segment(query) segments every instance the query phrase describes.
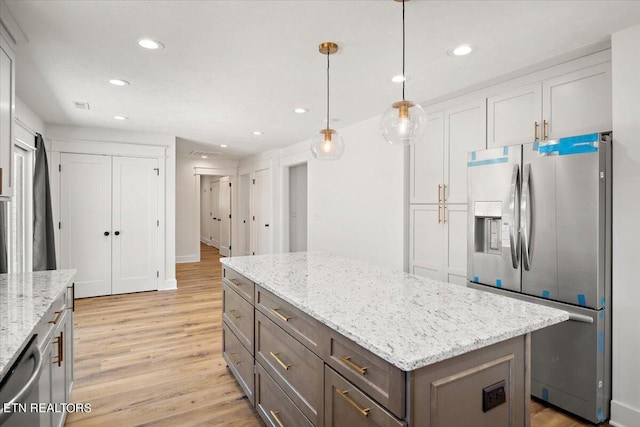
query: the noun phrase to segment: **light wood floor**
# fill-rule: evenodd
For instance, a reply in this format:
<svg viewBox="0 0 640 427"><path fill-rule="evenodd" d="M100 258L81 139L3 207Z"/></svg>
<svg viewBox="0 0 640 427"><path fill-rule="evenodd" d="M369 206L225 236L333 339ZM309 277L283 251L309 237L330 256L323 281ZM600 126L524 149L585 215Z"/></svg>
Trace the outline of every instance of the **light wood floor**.
<svg viewBox="0 0 640 427"><path fill-rule="evenodd" d="M202 261L198 263L177 264L178 291L151 292L76 300L75 325L75 383L71 401L91 404L93 412L86 414L70 414L65 425L70 427L183 426L203 426L226 425L241 427L264 426L228 370L221 354L221 271L217 249L202 245ZM581 427L590 425L534 400L531 406L531 427Z"/></svg>

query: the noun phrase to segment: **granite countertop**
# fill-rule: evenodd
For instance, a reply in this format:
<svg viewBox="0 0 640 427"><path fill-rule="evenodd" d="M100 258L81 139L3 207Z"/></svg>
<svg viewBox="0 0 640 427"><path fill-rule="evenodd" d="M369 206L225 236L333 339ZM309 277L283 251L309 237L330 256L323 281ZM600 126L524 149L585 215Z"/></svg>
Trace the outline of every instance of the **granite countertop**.
<svg viewBox="0 0 640 427"><path fill-rule="evenodd" d="M28 273L0 274L0 379L2 377L31 337L36 326L55 300L70 282L75 274L75 270L56 270Z"/></svg>
<svg viewBox="0 0 640 427"><path fill-rule="evenodd" d="M567 320L567 312L453 284L445 283L328 254L303 252L299 253L222 258L221 262L333 329L402 370L410 371L514 337Z"/></svg>

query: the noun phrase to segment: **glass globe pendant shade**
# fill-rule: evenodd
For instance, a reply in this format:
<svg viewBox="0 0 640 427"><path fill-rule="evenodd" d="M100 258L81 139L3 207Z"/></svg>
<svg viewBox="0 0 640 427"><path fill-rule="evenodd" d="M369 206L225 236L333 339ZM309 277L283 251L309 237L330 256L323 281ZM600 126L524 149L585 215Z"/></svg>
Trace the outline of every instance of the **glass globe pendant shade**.
<svg viewBox="0 0 640 427"><path fill-rule="evenodd" d="M423 138L426 132L427 124L427 115L421 106L410 101L403 101L395 102L383 115L381 122L381 132L385 140L393 145L410 145L415 143Z"/></svg>
<svg viewBox="0 0 640 427"><path fill-rule="evenodd" d="M345 146L342 136L336 131L332 129L322 129L317 136L313 138L311 145L311 150L314 157L320 160L337 160L342 156Z"/></svg>

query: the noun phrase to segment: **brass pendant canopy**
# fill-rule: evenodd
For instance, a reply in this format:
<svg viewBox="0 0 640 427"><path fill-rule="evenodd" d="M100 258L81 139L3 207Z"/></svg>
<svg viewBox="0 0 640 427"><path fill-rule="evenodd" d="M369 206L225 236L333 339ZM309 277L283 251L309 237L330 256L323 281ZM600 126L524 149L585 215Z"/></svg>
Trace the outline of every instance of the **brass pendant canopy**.
<svg viewBox="0 0 640 427"><path fill-rule="evenodd" d="M330 42L324 42L319 45L319 52L322 54L328 54L330 55L336 53L338 50L338 46L336 43Z"/></svg>

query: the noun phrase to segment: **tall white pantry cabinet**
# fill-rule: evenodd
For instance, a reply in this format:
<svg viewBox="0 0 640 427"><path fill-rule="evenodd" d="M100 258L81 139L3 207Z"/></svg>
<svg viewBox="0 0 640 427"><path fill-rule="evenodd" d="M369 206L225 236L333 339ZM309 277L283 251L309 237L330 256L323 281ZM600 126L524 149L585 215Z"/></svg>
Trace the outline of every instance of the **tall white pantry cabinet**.
<svg viewBox="0 0 640 427"><path fill-rule="evenodd" d="M483 89L458 98L463 101L459 106L452 100L428 107L428 130L424 140L411 147L409 165L409 272L441 281L466 285L467 253L467 210L474 208L467 205L467 155L472 151L509 145L548 140L568 136L612 130L610 50L605 50Z"/></svg>
<svg viewBox="0 0 640 427"><path fill-rule="evenodd" d="M154 290L158 290L158 245L159 223L158 208L159 168L157 159L106 155L62 153L60 167L60 241L62 268L77 268L75 297L85 297Z"/></svg>

